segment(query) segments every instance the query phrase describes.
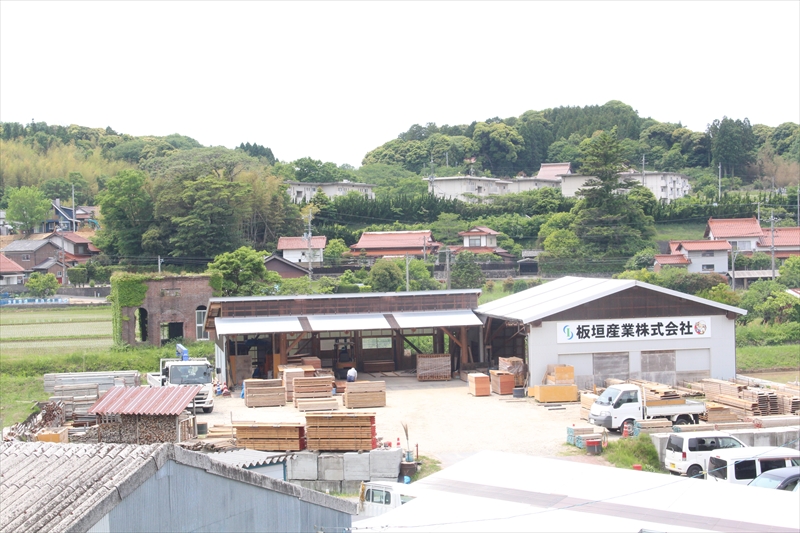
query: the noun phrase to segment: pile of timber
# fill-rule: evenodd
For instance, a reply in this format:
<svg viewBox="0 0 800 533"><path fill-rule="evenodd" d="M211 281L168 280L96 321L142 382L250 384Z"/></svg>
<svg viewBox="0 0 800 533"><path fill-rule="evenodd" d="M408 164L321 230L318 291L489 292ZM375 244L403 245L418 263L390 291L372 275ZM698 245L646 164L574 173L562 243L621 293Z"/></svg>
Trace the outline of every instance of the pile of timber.
<svg viewBox="0 0 800 533"><path fill-rule="evenodd" d="M491 392L490 377L483 373L469 373L468 375L469 393L476 397L485 396L491 396Z"/></svg>
<svg viewBox="0 0 800 533"><path fill-rule="evenodd" d="M588 420L590 410L595 401L599 396L599 395L589 391L580 391L580 419L584 420Z"/></svg>
<svg viewBox="0 0 800 533"><path fill-rule="evenodd" d="M509 373L498 370L490 370L490 376L491 392L500 395L506 395L513 394L515 384L514 375Z"/></svg>
<svg viewBox="0 0 800 533"><path fill-rule="evenodd" d="M502 358L502 357L498 359L498 370L510 373L514 375L515 382L515 386L525 386L527 383L527 366L521 358L516 357Z"/></svg>
<svg viewBox="0 0 800 533"><path fill-rule="evenodd" d="M301 362L302 366L309 366L314 367L315 371L322 368L320 358L312 356L301 357Z"/></svg>
<svg viewBox="0 0 800 533"><path fill-rule="evenodd" d="M586 449L586 441L602 441L602 434L598 433L590 433L592 434L575 435L575 446L581 449Z"/></svg>
<svg viewBox="0 0 800 533"><path fill-rule="evenodd" d="M385 381L357 381L349 383L346 391L343 396L343 405L348 408L384 407L386 404L386 385Z"/></svg>
<svg viewBox="0 0 800 533"><path fill-rule="evenodd" d="M348 383L346 380L334 380L337 395L340 394L345 394Z"/></svg>
<svg viewBox="0 0 800 533"><path fill-rule="evenodd" d="M244 379L244 402L247 407L261 407L282 406L286 404L286 390L281 379Z"/></svg>
<svg viewBox="0 0 800 533"><path fill-rule="evenodd" d="M231 425L235 430L238 445L250 449L265 451L298 451L306 449L306 434L304 425L299 422L286 422L282 423L235 423Z"/></svg>
<svg viewBox="0 0 800 533"><path fill-rule="evenodd" d="M576 437L586 435L594 434L597 428L593 427L583 427L567 426L567 432L566 443L572 445L576 445Z"/></svg>
<svg viewBox="0 0 800 533"><path fill-rule="evenodd" d="M418 381L436 381L449 380L452 378L451 357L449 354L417 354L417 368L416 372Z"/></svg>
<svg viewBox="0 0 800 533"><path fill-rule="evenodd" d="M322 377L295 377L293 381L293 398L295 407L298 407L297 399L317 399L332 398L333 381L333 376L324 376Z"/></svg>
<svg viewBox="0 0 800 533"><path fill-rule="evenodd" d="M395 364L393 360L374 360L372 361L363 361L363 371L368 373L379 372L391 372L395 371Z"/></svg>
<svg viewBox="0 0 800 533"><path fill-rule="evenodd" d="M654 433L671 432L672 428L673 422L668 419L651 419L647 420L634 421L633 436L637 436L642 433Z"/></svg>
<svg viewBox="0 0 800 533"><path fill-rule="evenodd" d="M630 383L639 385L645 391L645 398L647 402L660 401L681 400L681 394L673 388L667 385L655 382L640 380L630 380ZM661 403L661 405L666 405L665 403Z"/></svg>
<svg viewBox="0 0 800 533"><path fill-rule="evenodd" d="M741 390L745 390L746 386L722 380L710 378L705 378L700 381L700 386L705 394L706 397L710 397L710 395L719 395L728 396L736 398L740 397ZM691 388L695 388L694 383Z"/></svg>
<svg viewBox="0 0 800 533"><path fill-rule="evenodd" d="M745 418L744 421L752 423L755 428L769 428L777 427L798 426L798 418L794 415L787 416L783 415L776 416L764 416Z"/></svg>
<svg viewBox="0 0 800 533"><path fill-rule="evenodd" d="M706 412L700 415L699 418L704 421L709 423L732 422L738 422L738 416L732 411L730 407L714 402L706 402Z"/></svg>
<svg viewBox="0 0 800 533"><path fill-rule="evenodd" d="M295 398L294 402L295 406L300 412L315 411L335 411L339 409L339 403L337 399L333 397L328 397L326 398Z"/></svg>
<svg viewBox="0 0 800 533"><path fill-rule="evenodd" d="M548 365L543 385L572 385L575 383L574 378L574 368L570 365Z"/></svg>
<svg viewBox="0 0 800 533"><path fill-rule="evenodd" d="M779 408L778 395L773 391L758 389L744 389L741 394L741 398L747 400L757 403L761 415L773 415L782 414Z"/></svg>
<svg viewBox="0 0 800 533"><path fill-rule="evenodd" d="M315 371L315 376L313 377L330 377L331 380L334 380L335 378L333 370L330 368L320 368Z"/></svg>
<svg viewBox="0 0 800 533"><path fill-rule="evenodd" d="M748 387L740 381L736 383L708 378L691 384L692 389L702 390L708 400L728 406L737 416L744 417L781 415L797 413L800 409L800 394L795 393L790 387L783 387L776 390L752 386Z"/></svg>
<svg viewBox="0 0 800 533"><path fill-rule="evenodd" d="M97 383L85 383L81 384L61 385L54 385L53 395L50 399L51 402L62 401L64 408L64 415L66 419L82 423L94 423L95 419L94 415L90 416L87 414L89 409L98 399L100 395L99 391L99 387Z"/></svg>
<svg viewBox="0 0 800 533"><path fill-rule="evenodd" d="M44 375L44 388L45 392L51 393L55 392L55 386L86 384L97 384L100 396L109 389L115 386L115 380L121 380L116 383L123 384L127 387L141 386L139 371L110 371L108 372L91 372L69 373L50 373Z"/></svg>
<svg viewBox="0 0 800 533"><path fill-rule="evenodd" d="M279 366L279 377L282 381L286 392L286 401L293 401L294 383L295 378L303 378L305 375L304 371L301 367Z"/></svg>
<svg viewBox="0 0 800 533"><path fill-rule="evenodd" d="M309 449L323 451L351 451L370 450L377 447L375 420L375 413L363 412L336 412L332 413L312 413L306 414L307 443Z"/></svg>

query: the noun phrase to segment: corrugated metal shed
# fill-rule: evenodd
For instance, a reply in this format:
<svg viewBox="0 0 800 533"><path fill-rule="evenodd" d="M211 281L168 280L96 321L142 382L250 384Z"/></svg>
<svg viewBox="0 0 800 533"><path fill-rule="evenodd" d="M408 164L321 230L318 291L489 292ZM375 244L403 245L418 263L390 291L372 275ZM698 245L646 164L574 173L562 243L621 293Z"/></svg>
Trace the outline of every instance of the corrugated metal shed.
<svg viewBox="0 0 800 533"><path fill-rule="evenodd" d="M202 388L199 384L192 386L166 387L115 387L106 392L88 411L89 415L179 415L193 400Z"/></svg>
<svg viewBox="0 0 800 533"><path fill-rule="evenodd" d="M295 454L266 452L247 449L242 449L223 452L209 453L209 457L216 461L243 468L251 468L278 463L284 462L295 457Z"/></svg>

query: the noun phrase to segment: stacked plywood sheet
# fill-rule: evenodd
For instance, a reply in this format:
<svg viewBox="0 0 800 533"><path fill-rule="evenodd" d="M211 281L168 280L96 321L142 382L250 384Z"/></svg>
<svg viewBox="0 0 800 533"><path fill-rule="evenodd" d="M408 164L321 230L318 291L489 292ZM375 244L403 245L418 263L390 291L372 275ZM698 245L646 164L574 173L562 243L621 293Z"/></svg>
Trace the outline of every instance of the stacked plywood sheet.
<svg viewBox="0 0 800 533"><path fill-rule="evenodd" d="M433 381L450 380L452 377L451 362L451 358L449 354L417 354L417 377L418 381Z"/></svg>
<svg viewBox="0 0 800 533"><path fill-rule="evenodd" d="M546 376L546 385L574 385L574 368L570 365L548 365Z"/></svg>
<svg viewBox="0 0 800 533"><path fill-rule="evenodd" d="M291 367L287 366L283 368L279 367L279 377L283 380L283 384L286 390L286 401L293 401L294 383L295 378L303 378L305 375L304 370L300 367Z"/></svg>
<svg viewBox="0 0 800 533"><path fill-rule="evenodd" d="M323 376L321 377L295 377L293 383L293 398L295 407L298 406L297 399L317 399L332 398L333 381L333 376Z"/></svg>
<svg viewBox="0 0 800 533"><path fill-rule="evenodd" d="M44 374L44 391L51 393L55 391L54 386L60 385L97 384L101 395L109 389L115 386L115 379L121 379L126 387L140 386L140 373L137 371L111 371L107 372L56 373Z"/></svg>
<svg viewBox="0 0 800 533"><path fill-rule="evenodd" d="M339 409L339 403L337 399L332 397L328 397L326 398L295 398L294 403L298 410L302 412L313 411L335 411Z"/></svg>
<svg viewBox="0 0 800 533"><path fill-rule="evenodd" d="M98 399L100 395L99 391L99 387L97 383L81 383L83 384L59 385L55 385L50 401L59 401L63 402L64 410L64 415L66 419L81 422L92 422L96 419L94 415L90 416L87 414L89 409Z"/></svg>
<svg viewBox="0 0 800 533"><path fill-rule="evenodd" d="M525 386L527 381L527 366L521 358L515 357L508 358L498 358L498 370L511 373L515 378L515 386Z"/></svg>
<svg viewBox="0 0 800 533"><path fill-rule="evenodd" d="M363 412L336 412L332 413L306 413L307 447L312 450L331 451L349 451L370 450L377 447L375 420L375 413Z"/></svg>
<svg viewBox="0 0 800 533"><path fill-rule="evenodd" d="M700 415L700 419L708 423L731 422L738 422L738 416L732 411L730 407L714 402L706 402L706 412Z"/></svg>
<svg viewBox="0 0 800 533"><path fill-rule="evenodd" d="M585 391L580 391L580 402L581 406L580 411L580 418L583 420L588 420L590 410L595 401L599 396L591 392Z"/></svg>
<svg viewBox="0 0 800 533"><path fill-rule="evenodd" d="M235 423L231 425L236 431L237 444L246 448L264 451L299 451L306 448L306 438L304 424L297 422L289 422L285 423Z"/></svg>
<svg viewBox="0 0 800 533"><path fill-rule="evenodd" d="M322 368L320 358L312 356L308 356L306 357L302 357L301 360L302 366L310 366L317 370Z"/></svg>
<svg viewBox="0 0 800 533"><path fill-rule="evenodd" d="M476 397L481 396L491 396L491 391L490 376L482 373L469 373L468 375L469 393Z"/></svg>
<svg viewBox="0 0 800 533"><path fill-rule="evenodd" d="M384 407L386 404L386 385L385 381L358 381L348 383L347 389L343 396L343 403L346 408Z"/></svg>
<svg viewBox="0 0 800 533"><path fill-rule="evenodd" d="M514 375L508 372L497 370L490 370L490 376L491 392L500 395L505 395L512 394L515 387Z"/></svg>
<svg viewBox="0 0 800 533"><path fill-rule="evenodd" d="M246 379L244 382L244 399L246 407L261 407L282 406L286 404L286 390L281 379Z"/></svg>

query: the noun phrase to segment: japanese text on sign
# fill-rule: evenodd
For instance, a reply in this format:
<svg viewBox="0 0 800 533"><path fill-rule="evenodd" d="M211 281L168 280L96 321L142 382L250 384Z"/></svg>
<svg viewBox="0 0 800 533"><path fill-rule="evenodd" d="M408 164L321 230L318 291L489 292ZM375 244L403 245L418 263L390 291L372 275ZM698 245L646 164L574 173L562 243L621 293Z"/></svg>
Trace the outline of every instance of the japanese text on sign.
<svg viewBox="0 0 800 533"><path fill-rule="evenodd" d="M557 322L557 343L563 343L664 339L711 338L710 317L665 317L661 318L597 320Z"/></svg>

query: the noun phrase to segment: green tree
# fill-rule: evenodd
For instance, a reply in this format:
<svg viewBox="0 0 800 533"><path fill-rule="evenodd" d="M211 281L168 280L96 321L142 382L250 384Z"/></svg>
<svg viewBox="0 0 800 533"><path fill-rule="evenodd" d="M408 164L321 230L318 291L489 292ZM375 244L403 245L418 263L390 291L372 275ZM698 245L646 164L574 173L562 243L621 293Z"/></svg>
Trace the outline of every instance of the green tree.
<svg viewBox="0 0 800 533"><path fill-rule="evenodd" d="M771 324L776 323L780 324L791 320L800 314L800 299L788 294L784 291L781 291L772 293L762 302L756 305L754 311L763 319L764 323Z"/></svg>
<svg viewBox="0 0 800 533"><path fill-rule="evenodd" d="M57 198L64 202L71 202L73 187L74 185L74 196L76 205L88 205L92 203L93 199L91 194L90 185L80 172L70 172L67 179L60 178L48 180L41 186L41 190L47 198L53 200Z"/></svg>
<svg viewBox="0 0 800 533"><path fill-rule="evenodd" d="M473 135L473 140L477 145L484 168L490 168L493 174L503 174L508 175L513 173L514 165L518 157L518 153L522 151L524 146L524 139L514 128L502 123L495 123L489 124L482 122L476 125Z"/></svg>
<svg viewBox="0 0 800 533"><path fill-rule="evenodd" d="M257 251L252 248L244 246L232 252L228 252L217 255L212 262L208 264L208 270L212 272L219 272L222 276L222 283L221 290L224 296L247 296L258 294L267 276L267 271L264 264L267 253Z"/></svg>
<svg viewBox="0 0 800 533"><path fill-rule="evenodd" d="M405 277L403 272L395 262L384 259L379 259L372 267L370 271L370 280L369 284L375 292L396 292L399 288L404 286L405 281Z"/></svg>
<svg viewBox="0 0 800 533"><path fill-rule="evenodd" d="M441 289L441 284L433 278L427 264L423 260L417 259L411 259L408 264L409 280L409 287L411 291L418 291L437 290ZM405 275L406 262L404 258L399 258L394 261ZM405 290L405 284L403 281L402 290Z"/></svg>
<svg viewBox="0 0 800 533"><path fill-rule="evenodd" d="M332 239L328 241L324 251L324 256L325 260L330 262L331 264L336 265L340 264L342 258L345 253L349 252L349 248L343 239Z"/></svg>
<svg viewBox="0 0 800 533"><path fill-rule="evenodd" d="M728 305L739 307L741 300L741 296L732 290L727 282L699 292L697 296Z"/></svg>
<svg viewBox="0 0 800 533"><path fill-rule="evenodd" d="M760 306L771 296L780 293L785 293L786 287L778 282L770 280L760 280L750 284L747 290L742 296L741 301L741 307L747 310L748 314L738 319L742 322L749 322L757 318L764 318L761 312Z"/></svg>
<svg viewBox="0 0 800 533"><path fill-rule="evenodd" d="M545 251L553 257L564 258L581 256L581 242L572 230L564 229L560 229L552 232L544 241L543 246Z"/></svg>
<svg viewBox="0 0 800 533"><path fill-rule="evenodd" d="M312 283L308 276L303 276L296 278L288 278L281 281L278 293L280 295L304 295L313 294L314 292Z"/></svg>
<svg viewBox="0 0 800 533"><path fill-rule="evenodd" d="M745 170L745 166L753 162L755 155L755 138L748 118L733 120L725 116L722 120L714 120L708 127L707 132L711 139L711 151L714 165L721 164L725 175L734 176L737 168L741 174Z"/></svg>
<svg viewBox="0 0 800 533"><path fill-rule="evenodd" d="M451 287L455 289L474 288L481 288L485 281L485 277L475 259L475 255L468 251L463 251L457 255L451 270L450 277Z"/></svg>
<svg viewBox="0 0 800 533"><path fill-rule="evenodd" d="M33 272L26 283L26 287L33 297L44 298L55 295L59 287L58 281L54 274L50 273L43 275L38 272Z"/></svg>
<svg viewBox="0 0 800 533"><path fill-rule="evenodd" d="M658 253L656 249L652 248L647 248L637 252L625 265L625 270L636 270L645 269L653 266L655 261L654 256Z"/></svg>
<svg viewBox="0 0 800 533"><path fill-rule="evenodd" d="M469 225L468 221L463 221L458 214L452 213L442 213L438 215L436 222L429 224L433 234L437 240L445 244L461 244L462 240L458 233L467 230Z"/></svg>
<svg viewBox="0 0 800 533"><path fill-rule="evenodd" d="M789 288L800 288L800 256L791 256L783 263L779 269L780 276L777 279L778 282Z"/></svg>
<svg viewBox="0 0 800 533"><path fill-rule="evenodd" d="M6 190L8 206L6 214L6 218L13 227L19 231L26 233L32 232L37 225L45 221L52 207L51 203L38 188L34 187L25 186L17 188L13 188Z"/></svg>

